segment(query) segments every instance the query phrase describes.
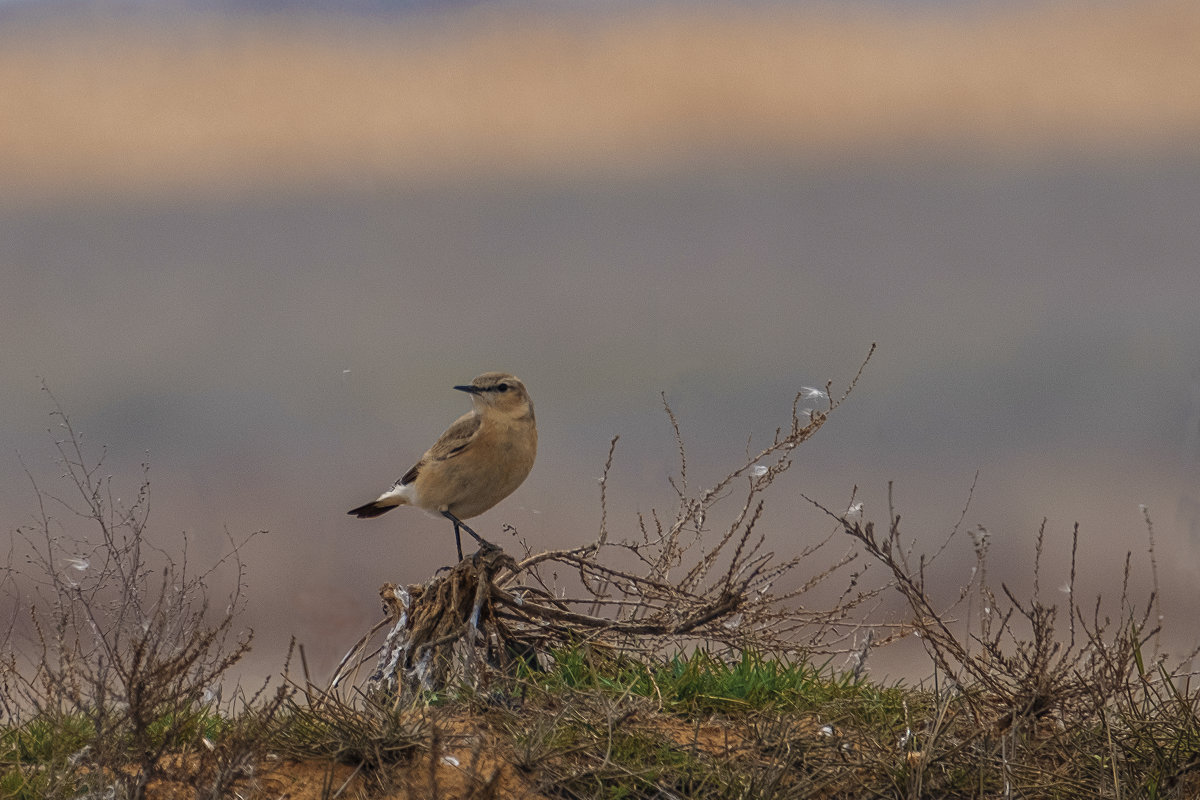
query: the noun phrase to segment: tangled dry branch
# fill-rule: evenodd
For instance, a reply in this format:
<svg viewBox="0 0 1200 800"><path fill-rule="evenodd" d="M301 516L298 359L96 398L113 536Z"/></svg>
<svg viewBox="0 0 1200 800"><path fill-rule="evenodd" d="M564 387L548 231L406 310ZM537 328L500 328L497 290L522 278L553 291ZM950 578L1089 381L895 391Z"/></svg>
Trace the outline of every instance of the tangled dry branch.
<svg viewBox="0 0 1200 800"><path fill-rule="evenodd" d="M800 576L797 570L833 538L835 530L794 556L778 557L758 528L768 488L791 466L795 449L812 437L853 390L874 350L874 345L854 377L836 398L830 382L822 389L803 388L794 398L789 424L776 430L773 439L710 487L694 492L689 488L684 443L675 414L663 398L680 453L674 517L668 522L655 511L638 518L637 534L621 540L610 537L606 489L618 438L612 438L601 482L601 520L597 538L577 547L529 554L519 560L490 545L425 584L381 588L386 616L347 653L332 682L334 688L359 681L366 660L378 654L367 684L403 695L460 680L485 683L491 671L509 675L519 662L536 669L559 650L584 644L645 655L698 642L713 650L753 648L763 650L831 649L847 639L852 613L878 594L878 589L844 593L834 608L813 612L798 605L797 598L856 560L853 551L833 558L815 574ZM709 523L731 505L732 513L714 529ZM558 580L559 570L572 577L568 587ZM804 402L820 401L825 408L804 408ZM371 644L386 629L381 645Z"/></svg>
<svg viewBox="0 0 1200 800"><path fill-rule="evenodd" d="M981 526L972 536L976 559L972 581L960 589L957 599L947 607L938 603L927 579L927 568L946 545L929 559L923 555L914 563L900 533L900 517L891 506L891 487L889 483L889 525L881 535L873 522L847 518L813 503L839 522L844 532L890 573L892 585L905 600L911 613L910 632L919 637L937 668L959 687L965 687L964 696L979 724L979 734L1011 731L1052 714L1086 718L1101 714L1106 703L1129 686L1130 675L1147 675L1143 651L1148 643L1157 650L1158 625L1154 623L1158 592L1155 588L1140 609L1130 596L1129 583L1131 553L1127 552L1117 620L1103 614L1099 595L1090 610L1075 602L1076 562L1080 530L1076 523L1071 538L1070 578L1066 585L1066 631L1059 615L1059 607L1042 599L1039 583L1046 526L1044 519L1036 537L1032 597L1022 600L1003 582L998 593L988 582L987 560L990 533ZM972 631L955 630L954 610L973 593L978 593L980 608ZM1152 528L1147 514L1151 560L1154 564ZM1150 672L1161 669L1161 655L1151 667ZM957 523L949 538L958 534Z"/></svg>

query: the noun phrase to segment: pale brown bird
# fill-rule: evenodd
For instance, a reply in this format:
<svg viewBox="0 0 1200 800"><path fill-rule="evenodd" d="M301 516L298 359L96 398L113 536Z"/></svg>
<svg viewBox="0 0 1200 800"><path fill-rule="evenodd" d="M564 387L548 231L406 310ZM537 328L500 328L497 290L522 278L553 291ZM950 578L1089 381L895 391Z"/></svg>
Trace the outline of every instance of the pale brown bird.
<svg viewBox="0 0 1200 800"><path fill-rule="evenodd" d="M476 377L471 384L453 387L471 394L473 408L454 422L410 470L377 499L347 512L359 518L376 517L398 506L409 505L447 517L453 523L460 562L462 558L460 529L465 530L481 544L487 543L462 521L487 511L513 492L528 476L536 457L537 433L532 402L523 383L513 375L500 372L489 372Z"/></svg>

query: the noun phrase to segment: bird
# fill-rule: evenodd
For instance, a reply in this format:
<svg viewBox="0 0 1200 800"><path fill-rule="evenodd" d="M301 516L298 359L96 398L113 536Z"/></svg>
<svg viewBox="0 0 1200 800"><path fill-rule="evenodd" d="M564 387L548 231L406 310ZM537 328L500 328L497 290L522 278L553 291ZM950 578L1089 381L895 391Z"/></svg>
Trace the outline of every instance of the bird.
<svg viewBox="0 0 1200 800"><path fill-rule="evenodd" d="M492 546L462 521L491 509L518 488L530 473L536 456L537 434L533 405L525 385L516 376L503 372L487 372L474 378L470 384L452 387L471 396L472 409L450 425L412 468L375 500L346 512L358 518L377 517L399 506L409 505L449 519L453 523L459 560L463 559L460 530L466 530L480 545Z"/></svg>

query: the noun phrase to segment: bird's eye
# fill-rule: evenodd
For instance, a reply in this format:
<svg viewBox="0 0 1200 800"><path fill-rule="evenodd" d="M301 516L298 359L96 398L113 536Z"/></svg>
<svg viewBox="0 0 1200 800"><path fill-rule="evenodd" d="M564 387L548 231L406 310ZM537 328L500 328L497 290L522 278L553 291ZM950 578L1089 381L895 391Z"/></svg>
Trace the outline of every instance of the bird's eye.
<svg viewBox="0 0 1200 800"><path fill-rule="evenodd" d="M500 392L505 392L509 389L509 385L506 383L501 383L496 386L496 390Z"/></svg>

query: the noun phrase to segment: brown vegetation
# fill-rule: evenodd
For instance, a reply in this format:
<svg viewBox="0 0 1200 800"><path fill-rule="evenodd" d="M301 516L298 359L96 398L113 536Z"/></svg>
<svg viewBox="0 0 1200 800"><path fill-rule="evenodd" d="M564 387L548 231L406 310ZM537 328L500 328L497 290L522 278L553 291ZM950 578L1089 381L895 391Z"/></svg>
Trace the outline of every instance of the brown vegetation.
<svg viewBox="0 0 1200 800"><path fill-rule="evenodd" d="M613 534L605 495L613 448L605 465L598 536L580 547L515 557L489 546L422 585L383 587L386 617L352 648L332 681L321 685L286 664L279 688L223 701L207 692L250 646L249 636L231 637L240 594L236 588L224 611L210 616L205 573L192 577L185 558L154 550L145 532L145 493L127 509L118 504L61 409L60 464L78 497L73 505L39 489L40 523L20 532L37 584L28 596L10 566L0 580L34 624L28 631L9 626L0 667L0 798L388 798L789 798L1192 797L1200 786L1200 701L1186 663L1173 666L1158 648L1158 590L1139 603L1124 585L1116 607L1076 600L1074 559L1062 604L1049 603L1040 592L1044 530L1036 538L1031 598L988 582L989 533L980 527L972 537L977 567L954 601L940 605L930 590L937 558L959 538L961 522L930 557L901 536L899 514L890 507L885 535L854 503L844 512L829 511L834 532L800 556L775 555L757 528L767 491L854 386L844 391L802 389L793 402L790 423L710 488L690 488L685 448L674 413L665 407L680 450L674 516L649 513L628 538ZM850 635L898 630L919 638L929 654L933 675L918 687L873 684L862 669L871 649L890 637ZM798 604L806 591L862 558L884 568L884 581L866 588L860 562L835 607L818 612ZM864 601L894 590L908 608L898 628L871 620ZM47 502L72 512L100 535L89 542L47 510ZM857 550L814 567L814 554L832 540L855 542ZM843 672L812 660L834 652L855 655L854 668ZM771 591L788 574L803 578L794 590ZM803 401L823 399L824 409L802 409Z"/></svg>

